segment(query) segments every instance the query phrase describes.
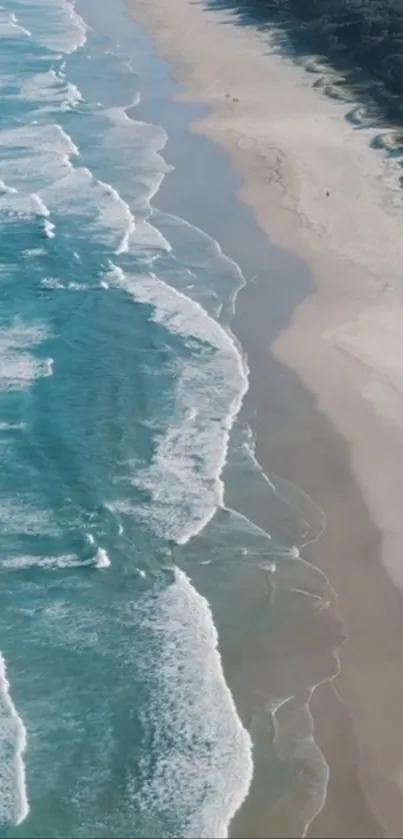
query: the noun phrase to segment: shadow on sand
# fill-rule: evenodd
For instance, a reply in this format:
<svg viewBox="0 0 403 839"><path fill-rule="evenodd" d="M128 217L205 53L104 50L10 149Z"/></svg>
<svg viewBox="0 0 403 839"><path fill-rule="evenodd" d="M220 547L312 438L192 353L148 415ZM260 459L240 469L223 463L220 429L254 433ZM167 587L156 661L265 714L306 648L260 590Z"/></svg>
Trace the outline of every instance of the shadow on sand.
<svg viewBox="0 0 403 839"><path fill-rule="evenodd" d="M403 99L387 91L381 81L356 65L340 50L318 52L317 45L308 40L304 24L291 17L267 8L260 13L258 8L252 10L249 0L192 0L197 4L202 5L210 10L230 13L231 17L230 23L244 27L250 27L262 33L266 32L270 38L270 51L276 53L302 67L314 76L313 86L318 88L329 97L352 105L346 112L345 117L355 130L370 128L380 128L380 134L372 142L375 148L380 148L389 155L401 158L403 167Z"/></svg>

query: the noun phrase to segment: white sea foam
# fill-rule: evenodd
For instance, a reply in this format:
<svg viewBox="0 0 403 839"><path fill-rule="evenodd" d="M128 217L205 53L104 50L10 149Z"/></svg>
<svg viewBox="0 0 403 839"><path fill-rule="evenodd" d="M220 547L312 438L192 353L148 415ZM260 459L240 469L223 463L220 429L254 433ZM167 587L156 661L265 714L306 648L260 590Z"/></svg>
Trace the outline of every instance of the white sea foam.
<svg viewBox="0 0 403 839"><path fill-rule="evenodd" d="M45 219L46 218L38 205L37 196L33 194L22 192L15 190L7 190L7 192L0 193L0 206L1 220L3 224L16 221L20 219L36 216L41 216ZM29 252L33 255L39 251L31 248Z"/></svg>
<svg viewBox="0 0 403 839"><path fill-rule="evenodd" d="M4 498L0 499L0 526L2 534L22 534L45 535L54 536L58 534L58 530L50 511L37 509L36 498L27 496L16 501L9 498ZM0 556L0 565L2 560Z"/></svg>
<svg viewBox="0 0 403 839"><path fill-rule="evenodd" d="M50 214L49 208L45 204L40 196L34 193L31 197L38 214L44 217L44 232L47 238L52 239L55 237L55 224L51 222L49 218Z"/></svg>
<svg viewBox="0 0 403 839"><path fill-rule="evenodd" d="M36 125L31 124L18 128L0 131L0 177L3 183L8 183L8 192L11 188L24 190L30 193L39 193L43 187L65 177L73 169L69 158L79 154L78 150L72 140L58 124Z"/></svg>
<svg viewBox="0 0 403 839"><path fill-rule="evenodd" d="M143 208L148 209L152 198L156 193L165 175L172 170L172 166L167 164L160 152L164 149L167 141L166 131L160 126L142 122L129 118L126 112L127 108L111 108L104 111L104 115L108 118L110 125L109 129L102 133L101 142L95 151L97 160L101 161L104 157L113 162L115 171L125 173L122 188L125 192L125 196L136 210Z"/></svg>
<svg viewBox="0 0 403 839"><path fill-rule="evenodd" d="M46 289L53 290L60 290L78 292L85 292L92 288L98 288L101 286L96 284L93 286L87 285L86 283L82 283L73 281L68 282L67 285L62 283L61 281L56 278L48 277L50 278L43 278L40 282L41 287Z"/></svg>
<svg viewBox="0 0 403 839"><path fill-rule="evenodd" d="M0 132L0 148L8 150L23 149L33 153L51 150L58 154L70 156L79 154L79 150L74 143L71 138L60 125L51 123L44 125L40 125L36 123L32 123L18 128L5 129Z"/></svg>
<svg viewBox="0 0 403 839"><path fill-rule="evenodd" d="M6 184L2 181L0 179L0 193L2 192L12 194L14 194L18 191L13 187L11 187Z"/></svg>
<svg viewBox="0 0 403 839"><path fill-rule="evenodd" d="M71 569L91 567L102 568L107 568L111 564L110 559L106 551L99 547L94 557L90 559L81 559L75 554L64 554L52 556L16 555L18 556L3 557L0 561L0 566L10 571L18 571L36 568L48 571L56 571L64 569ZM88 544L94 545L94 541L90 542L87 537Z"/></svg>
<svg viewBox="0 0 403 839"><path fill-rule="evenodd" d="M130 253L137 255L143 261L147 261L147 257L152 257L157 256L161 252L169 252L173 249L169 242L158 229L145 219L136 220L135 229L129 240L129 247Z"/></svg>
<svg viewBox="0 0 403 839"><path fill-rule="evenodd" d="M0 38L12 38L31 37L31 32L20 24L18 19L14 13L9 13L4 9L0 9Z"/></svg>
<svg viewBox="0 0 403 839"><path fill-rule="evenodd" d="M14 26L17 31L18 35L28 37L28 38L32 37L32 33L30 32L31 31L20 25L15 15L12 15L13 20L12 21L13 26Z"/></svg>
<svg viewBox="0 0 403 839"><path fill-rule="evenodd" d="M50 214L49 210L39 195L34 194L31 196L34 205L37 209L38 214L43 216L47 218Z"/></svg>
<svg viewBox="0 0 403 839"><path fill-rule="evenodd" d="M112 186L101 181L95 181L98 187L104 190L104 202L98 208L100 224L104 227L108 227L115 230L117 220L121 223L124 230L121 240L116 249L117 254L127 253L129 246L130 236L134 232L135 226L134 218L127 203L121 197L117 191Z"/></svg>
<svg viewBox="0 0 403 839"><path fill-rule="evenodd" d="M44 328L26 325L21 322L16 322L13 324L0 330L0 389L20 389L28 387L32 381L52 375L52 359L36 357L31 351L47 337L47 333Z"/></svg>
<svg viewBox="0 0 403 839"><path fill-rule="evenodd" d="M215 319L219 319L224 305L226 323L234 315L237 294L246 281L239 265L223 252L219 242L194 225L181 218L158 210L153 212L153 221L172 244L175 256L178 261L179 270L175 271L169 281L178 290L200 303ZM219 284L216 280L219 273Z"/></svg>
<svg viewBox="0 0 403 839"><path fill-rule="evenodd" d="M37 248L26 248L24 251L25 256L36 257L41 257L45 255L46 254L46 250L44 248L40 247L35 247Z"/></svg>
<svg viewBox="0 0 403 839"><path fill-rule="evenodd" d="M56 228L54 224L47 219L45 222L44 227L44 231L47 238L52 239L56 236L55 232Z"/></svg>
<svg viewBox="0 0 403 839"><path fill-rule="evenodd" d="M153 601L145 622L155 639L156 653L151 657L152 676L157 682L157 689L153 689L147 713L152 719L155 751L158 755L151 768L144 757L144 781L136 791L140 806L170 819L180 832L176 835L206 837L227 837L230 820L248 793L253 771L251 739L239 720L232 696L224 677L218 646L217 634L208 602L193 587L185 574L177 568L174 582Z"/></svg>
<svg viewBox="0 0 403 839"><path fill-rule="evenodd" d="M128 239L134 227L134 220L129 207L112 186L94 178L89 170L83 167L70 172L67 176L51 184L40 192L48 207L60 215L69 216L72 222L78 224L80 230L85 229L86 233L90 232L94 234L98 242L106 245L121 253L126 252L128 247Z"/></svg>
<svg viewBox="0 0 403 839"><path fill-rule="evenodd" d="M217 507L223 505L223 485L220 475L226 459L230 431L248 386L247 367L230 335L196 303L153 275L137 278L129 277L117 269L110 277L116 285L126 289L135 299L153 306L152 318L170 331L181 335L194 351L191 357L183 360L176 390L176 411L166 434L159 439L153 461L148 469L136 470L132 477L133 484L151 493L151 504L138 509L138 514L152 521L159 534L183 544L200 531L212 517Z"/></svg>
<svg viewBox="0 0 403 839"><path fill-rule="evenodd" d="M10 693L10 684L7 678L6 665L4 657L0 652L0 786L1 790L0 805L0 824L4 827L8 825L18 825L22 823L29 812L29 808L26 785L24 758L27 742L26 731L23 722L14 705Z"/></svg>
<svg viewBox="0 0 403 839"><path fill-rule="evenodd" d="M73 52L84 45L86 41L87 26L76 11L74 0L31 0L29 4L21 6L19 10L20 15L19 22L29 28L36 43L57 53L68 54Z"/></svg>
<svg viewBox="0 0 403 839"><path fill-rule="evenodd" d="M41 279L41 287L48 289L55 290L65 289L64 285L61 281L56 278L50 277Z"/></svg>
<svg viewBox="0 0 403 839"><path fill-rule="evenodd" d="M79 567L83 564L76 555L63 555L48 557L41 557L25 555L20 556L6 557L1 560L1 566L9 570L19 571L34 568L40 568L48 570L56 570L66 568L74 568Z"/></svg>
<svg viewBox="0 0 403 839"><path fill-rule="evenodd" d="M45 112L47 104L51 109L58 107L63 110L75 107L83 98L81 93L77 87L66 80L64 74L55 72L55 70L51 69L46 72L36 74L22 81L19 88L19 97L26 101L32 101L40 106L42 115Z"/></svg>
<svg viewBox="0 0 403 839"><path fill-rule="evenodd" d="M103 113L109 118L113 127L108 131L104 140L108 146L112 145L121 150L124 145L129 152L129 136L131 142L135 144L136 162L142 162L149 163L151 154L155 155L156 168L163 172L170 172L172 168L159 153L163 150L167 142L167 133L162 126L135 120L127 115L127 110L135 106L140 100L138 95L135 100L125 107L117 107L106 109ZM138 159L144 154L144 159Z"/></svg>
<svg viewBox="0 0 403 839"><path fill-rule="evenodd" d="M67 289L70 291L81 292L85 292L91 287L87 285L88 284L71 281L67 284Z"/></svg>
<svg viewBox="0 0 403 839"><path fill-rule="evenodd" d="M92 159L96 170L101 170L112 164L115 172L119 178L120 201L124 200L136 216L136 225L131 218L117 250L117 254L134 253L143 261L154 257L154 251L170 251L170 244L155 227L148 223L146 217L150 212L150 200L157 191L166 173L172 169L160 154L166 143L167 137L165 130L159 126L136 121L128 117L125 108L111 108L103 111L102 116L108 118L109 126L97 134L93 147ZM151 254L147 254L147 250L151 250Z"/></svg>
<svg viewBox="0 0 403 839"><path fill-rule="evenodd" d="M95 566L98 568L106 568L110 566L111 562L109 557L106 551L102 548L98 548L94 561Z"/></svg>

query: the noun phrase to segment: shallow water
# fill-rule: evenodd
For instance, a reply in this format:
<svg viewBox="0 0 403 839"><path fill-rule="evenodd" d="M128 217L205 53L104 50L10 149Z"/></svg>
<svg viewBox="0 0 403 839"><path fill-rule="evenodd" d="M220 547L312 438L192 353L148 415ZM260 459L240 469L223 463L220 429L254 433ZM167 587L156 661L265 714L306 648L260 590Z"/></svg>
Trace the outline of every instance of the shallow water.
<svg viewBox="0 0 403 839"><path fill-rule="evenodd" d="M321 805L327 782L326 765L312 738L308 712L282 727L275 710L291 697L303 697L297 707L305 709L312 686L336 673L332 630L323 629L323 646L309 666L300 668L297 641L302 626L307 637L334 596L322 575L299 558L298 548L321 534L324 514L298 489L266 476L255 459L252 434L239 411L248 386L248 364L230 326L237 294L249 277L215 240L183 218L152 209L152 199L170 168L163 156L166 128L136 119L146 78L168 96L169 76L142 32L112 0L85 3L79 13L69 0L5 0L0 14L0 223L1 227L0 306L0 599L0 739L1 835L9 837L88 837L227 836L230 821L247 794L255 765L269 780L273 802L290 802L282 823L306 824Z"/></svg>

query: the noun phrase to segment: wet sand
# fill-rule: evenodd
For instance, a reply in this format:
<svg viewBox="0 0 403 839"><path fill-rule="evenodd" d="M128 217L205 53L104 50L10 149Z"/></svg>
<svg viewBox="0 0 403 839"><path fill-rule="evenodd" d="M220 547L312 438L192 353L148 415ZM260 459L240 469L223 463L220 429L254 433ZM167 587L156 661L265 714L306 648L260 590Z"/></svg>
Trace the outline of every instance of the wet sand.
<svg viewBox="0 0 403 839"><path fill-rule="evenodd" d="M400 361L403 344L403 313L400 268L403 263L400 198L394 161L369 146L380 129L362 126L357 130L343 117L353 106L330 100L312 86L312 76L277 53L267 36L236 25L230 14L184 0L130 0L136 15L148 25L162 54L173 61L190 99L210 106L212 110L195 128L225 147L243 180L239 196L251 207L260 226L273 242L294 252L307 265L316 282L316 291L298 306L293 319L273 341L269 321L281 313L287 280L279 271L270 285L264 272L239 297L234 328L248 354L251 370L250 404L256 405L257 456L264 467L302 487L327 513L327 527L320 541L307 547L303 557L324 570L339 597L339 605L349 637L340 649L341 671L334 681L318 687L312 702L318 740L331 769L326 805L310 826L309 836L400 837L403 827L403 735L400 722L403 699L403 564L400 558L403 530L401 511L403 472L403 366ZM231 830L233 836L276 836L271 812L265 808L264 789L257 789L236 817Z"/></svg>

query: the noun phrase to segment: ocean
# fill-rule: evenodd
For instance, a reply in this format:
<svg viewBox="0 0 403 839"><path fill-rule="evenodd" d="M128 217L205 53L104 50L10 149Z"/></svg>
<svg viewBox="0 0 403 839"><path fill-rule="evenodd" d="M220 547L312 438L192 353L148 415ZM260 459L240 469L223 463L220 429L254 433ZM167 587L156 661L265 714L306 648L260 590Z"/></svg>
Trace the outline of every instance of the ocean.
<svg viewBox="0 0 403 839"><path fill-rule="evenodd" d="M180 216L157 209L155 197L164 179L175 178L174 166L165 160L166 126L139 118L150 78L166 99L170 91L169 69L155 56L152 44L118 0L4 0L0 12L0 459L0 836L13 837L226 837L235 814L256 783L277 810L277 828L298 811L302 829L323 805L328 767L313 737L308 698L317 683L334 675L337 663L330 651L325 668L303 668L290 640L315 622L333 597L325 577L300 558L300 547L320 537L325 515L302 491L264 472L257 460L248 411L242 410L249 379L248 359L231 327L237 296L252 278L209 233ZM278 710L291 701L293 711L282 730ZM284 818L277 802L287 802Z"/></svg>

